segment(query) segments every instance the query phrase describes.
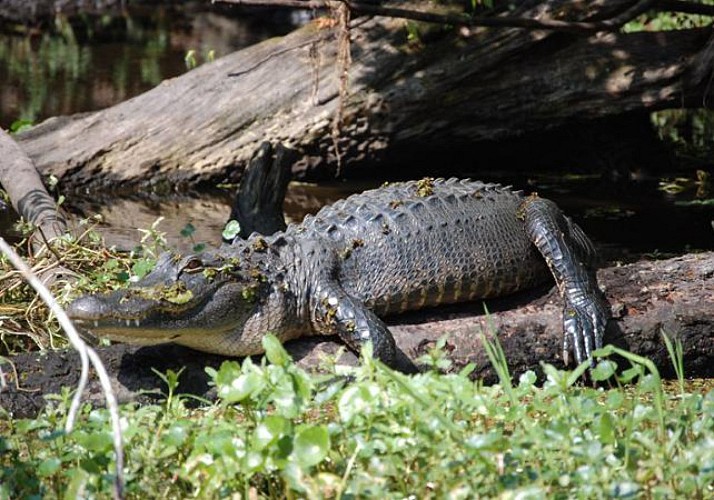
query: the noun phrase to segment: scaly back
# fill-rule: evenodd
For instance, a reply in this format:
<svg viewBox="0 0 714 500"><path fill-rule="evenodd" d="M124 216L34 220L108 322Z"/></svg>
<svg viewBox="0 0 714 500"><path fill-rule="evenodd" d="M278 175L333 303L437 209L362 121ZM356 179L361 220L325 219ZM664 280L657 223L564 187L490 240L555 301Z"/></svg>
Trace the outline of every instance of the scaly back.
<svg viewBox="0 0 714 500"><path fill-rule="evenodd" d="M347 293L361 300L379 315L429 306L503 295L533 286L547 279L548 274L545 262L526 235L523 223L518 217L519 208L524 199L522 194L496 184L454 179L427 179L391 185L352 196L322 209L314 216L307 216L302 224L288 229L324 239L334 245L341 261L336 278Z"/></svg>

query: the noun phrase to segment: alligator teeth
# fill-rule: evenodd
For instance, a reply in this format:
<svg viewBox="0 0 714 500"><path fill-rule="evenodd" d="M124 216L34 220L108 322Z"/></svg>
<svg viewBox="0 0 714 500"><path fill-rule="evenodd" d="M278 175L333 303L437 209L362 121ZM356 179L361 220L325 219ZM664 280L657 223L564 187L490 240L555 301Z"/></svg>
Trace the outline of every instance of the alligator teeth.
<svg viewBox="0 0 714 500"><path fill-rule="evenodd" d="M130 327L131 326L131 322L128 318L126 321L125 319L125 323L127 327Z"/></svg>
<svg viewBox="0 0 714 500"><path fill-rule="evenodd" d="M138 318L134 320L134 325L137 327L141 326L140 325L140 321Z"/></svg>
<svg viewBox="0 0 714 500"><path fill-rule="evenodd" d="M99 326L99 322L98 320L94 320L94 324L95 328L98 328Z"/></svg>

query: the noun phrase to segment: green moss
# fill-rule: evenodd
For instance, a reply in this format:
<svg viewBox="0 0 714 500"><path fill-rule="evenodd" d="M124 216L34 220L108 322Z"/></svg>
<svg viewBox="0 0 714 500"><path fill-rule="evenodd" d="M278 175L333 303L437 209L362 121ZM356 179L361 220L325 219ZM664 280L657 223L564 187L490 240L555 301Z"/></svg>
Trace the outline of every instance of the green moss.
<svg viewBox="0 0 714 500"><path fill-rule="evenodd" d="M243 299L248 302L252 303L257 301L257 286L247 286L241 290L241 295Z"/></svg>
<svg viewBox="0 0 714 500"><path fill-rule="evenodd" d="M168 287L164 287L162 298L171 303L179 305L187 303L193 299L193 292L186 287L185 283L180 281Z"/></svg>
<svg viewBox="0 0 714 500"><path fill-rule="evenodd" d="M252 245L253 250L257 252L263 252L268 249L268 244L265 239L261 237L258 237L253 240Z"/></svg>
<svg viewBox="0 0 714 500"><path fill-rule="evenodd" d="M417 196L422 197L427 197L433 194L434 184L434 178L429 177L425 177L417 182Z"/></svg>

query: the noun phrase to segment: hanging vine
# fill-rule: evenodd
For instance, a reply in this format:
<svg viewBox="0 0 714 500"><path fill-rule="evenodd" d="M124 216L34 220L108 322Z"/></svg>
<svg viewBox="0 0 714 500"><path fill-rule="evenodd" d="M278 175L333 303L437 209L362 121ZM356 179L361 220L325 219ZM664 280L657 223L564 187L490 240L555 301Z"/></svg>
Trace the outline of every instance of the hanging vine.
<svg viewBox="0 0 714 500"><path fill-rule="evenodd" d="M343 119L345 103L348 95L349 85L349 71L351 64L350 27L349 27L351 11L347 4L343 3L339 3L332 9L333 15L337 22L337 50L336 65L338 89L338 101L337 108L333 117L331 128L331 138L334 147L337 164L337 168L335 176L339 178L342 162L342 154L340 150L339 141L340 132Z"/></svg>

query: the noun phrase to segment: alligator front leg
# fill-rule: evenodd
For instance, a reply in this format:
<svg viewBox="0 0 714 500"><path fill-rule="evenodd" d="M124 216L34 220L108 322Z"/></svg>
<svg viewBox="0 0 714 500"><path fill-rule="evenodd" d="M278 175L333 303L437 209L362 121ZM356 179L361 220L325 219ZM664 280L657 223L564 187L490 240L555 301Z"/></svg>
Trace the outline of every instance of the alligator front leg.
<svg viewBox="0 0 714 500"><path fill-rule="evenodd" d="M359 352L364 344L371 340L374 356L388 365L394 367L396 359L396 348L394 338L383 321L359 301L350 296L337 285L330 284L318 286L311 313L313 328L317 333L328 335L336 334L352 350Z"/></svg>
<svg viewBox="0 0 714 500"><path fill-rule="evenodd" d="M610 314L610 307L598 285L595 272L596 255L593 244L581 229L561 212L553 202L533 196L528 198L521 207L521 212L524 218L526 232L545 259L554 277L564 302L563 322L564 326L563 356L565 364L569 364L569 355L572 350L578 364L590 358L592 364L592 351L602 347L604 333Z"/></svg>

